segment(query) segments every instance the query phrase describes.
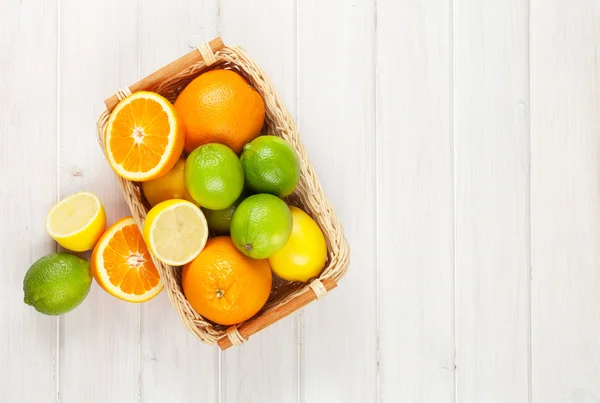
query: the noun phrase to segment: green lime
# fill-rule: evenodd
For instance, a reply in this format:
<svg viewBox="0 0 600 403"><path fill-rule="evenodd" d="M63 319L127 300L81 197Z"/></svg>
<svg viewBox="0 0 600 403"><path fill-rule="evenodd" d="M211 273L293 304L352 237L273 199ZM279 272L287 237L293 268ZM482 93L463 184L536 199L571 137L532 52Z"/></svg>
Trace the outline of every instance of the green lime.
<svg viewBox="0 0 600 403"><path fill-rule="evenodd" d="M292 216L289 207L278 197L268 194L258 194L249 197L242 201L233 214L230 227L232 240L235 246L244 254L255 259L264 259L270 257L285 245L289 238L292 230Z"/></svg>
<svg viewBox="0 0 600 403"><path fill-rule="evenodd" d="M259 136L251 142L245 145L242 153L240 157L246 180L246 184L249 189L258 193L269 193L281 197L289 196L294 190L299 182L300 174L300 164L294 148L284 140L275 136Z"/></svg>
<svg viewBox="0 0 600 403"><path fill-rule="evenodd" d="M245 198L247 196L244 191L240 196L232 205L225 209L219 210L215 210L203 209L207 222L209 228L219 235L226 235L230 233L230 225L232 217L237 207Z"/></svg>
<svg viewBox="0 0 600 403"><path fill-rule="evenodd" d="M213 210L219 210L224 209L232 205L240 195L244 186L244 175L240 160L234 152L225 145L213 143L197 147L186 159L184 174L185 185L192 198L202 207Z"/></svg>
<svg viewBox="0 0 600 403"><path fill-rule="evenodd" d="M37 260L28 270L23 281L24 302L43 314L52 315L59 315L64 314L74 309L85 299L90 289L92 278L89 261L69 253L58 252L52 253Z"/></svg>

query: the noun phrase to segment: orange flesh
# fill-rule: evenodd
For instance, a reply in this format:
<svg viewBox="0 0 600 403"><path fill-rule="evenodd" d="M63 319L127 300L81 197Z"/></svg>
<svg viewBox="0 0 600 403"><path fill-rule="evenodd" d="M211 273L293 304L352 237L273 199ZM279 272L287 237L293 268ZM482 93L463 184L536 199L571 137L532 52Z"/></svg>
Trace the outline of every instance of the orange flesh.
<svg viewBox="0 0 600 403"><path fill-rule="evenodd" d="M151 259L150 254L139 230L135 224L131 224L124 227L116 232L105 248L102 255L104 262L104 266L113 286L120 288L125 293L135 295L141 295L150 290L158 284L160 280L158 272Z"/></svg>
<svg viewBox="0 0 600 403"><path fill-rule="evenodd" d="M115 162L129 172L147 172L159 164L161 157L164 153L169 142L170 124L168 115L158 103L149 99L140 98L133 101L123 107L116 117L111 132L110 147Z"/></svg>

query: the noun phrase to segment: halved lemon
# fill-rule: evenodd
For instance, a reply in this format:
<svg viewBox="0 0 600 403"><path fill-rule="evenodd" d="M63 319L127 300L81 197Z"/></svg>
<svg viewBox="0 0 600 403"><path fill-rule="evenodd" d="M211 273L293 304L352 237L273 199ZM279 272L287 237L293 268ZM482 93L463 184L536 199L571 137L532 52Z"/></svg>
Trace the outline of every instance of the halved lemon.
<svg viewBox="0 0 600 403"><path fill-rule="evenodd" d="M156 296L164 287L162 282L138 227L132 217L126 217L116 222L106 231L97 244L92 254L90 262L92 273L96 281L106 292L125 301L138 303L149 300Z"/></svg>
<svg viewBox="0 0 600 403"><path fill-rule="evenodd" d="M92 249L106 228L106 218L105 211L98 197L92 193L86 192L80 192L67 197L55 205L48 214L46 222L46 228L49 235L63 247L66 249L77 252L82 252Z"/></svg>
<svg viewBox="0 0 600 403"><path fill-rule="evenodd" d="M183 150L185 138L183 122L178 118L175 108L167 99L156 93L141 91L133 94L121 101L111 113L105 131L105 147L108 160L112 168L119 176L132 181L146 181L163 176L176 164Z"/></svg>
<svg viewBox="0 0 600 403"><path fill-rule="evenodd" d="M143 225L143 233L145 241L154 257L166 264L173 266L181 266L195 259L205 246L208 236L208 228L204 214L198 206L186 200L176 199L159 203L149 211Z"/></svg>

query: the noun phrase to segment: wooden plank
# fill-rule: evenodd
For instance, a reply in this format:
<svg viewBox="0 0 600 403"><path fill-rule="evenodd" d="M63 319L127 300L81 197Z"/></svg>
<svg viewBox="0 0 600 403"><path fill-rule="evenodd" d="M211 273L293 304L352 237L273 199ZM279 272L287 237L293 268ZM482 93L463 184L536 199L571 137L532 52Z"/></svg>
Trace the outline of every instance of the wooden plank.
<svg viewBox="0 0 600 403"><path fill-rule="evenodd" d="M196 401L217 402L217 384L219 375L217 349L209 347L198 340L185 329L177 313L172 307L165 290L159 296L141 306L141 402L146 403L171 401L176 402L189 402ZM160 0L144 1L144 7L139 8L139 54L141 78L185 54L200 43L210 40L217 35L217 1L188 1L173 3Z"/></svg>
<svg viewBox="0 0 600 403"><path fill-rule="evenodd" d="M339 0L324 2L298 2L299 129L308 154L327 195L340 219L351 247L351 261L348 275L340 281L337 289L321 301L311 304L304 310L301 331L301 402L373 402L376 395L376 300L375 191L375 2L371 0L358 0L351 3Z"/></svg>
<svg viewBox="0 0 600 403"><path fill-rule="evenodd" d="M58 160L57 153L57 59L56 48L57 26L57 0L40 3L34 2L22 3L14 1L4 2L0 6L2 21L0 25L0 121L0 171L2 175L0 219L2 226L0 234L0 261L3 271L0 286L0 364L2 372L0 379L1 400L9 402L57 402L57 318L40 314L23 302L22 281L29 267L36 259L56 250L56 244L45 232L46 215L56 201Z"/></svg>
<svg viewBox="0 0 600 403"><path fill-rule="evenodd" d="M529 106L528 2L520 0L471 0L454 3L454 127L456 291L457 401L465 403L494 402L529 403L530 278L529 211Z"/></svg>
<svg viewBox="0 0 600 403"><path fill-rule="evenodd" d="M600 119L600 63L597 56L600 51L600 3L592 0L578 0L566 3L558 0L531 0L531 237L532 247L532 399L533 403L600 403L600 258Z"/></svg>
<svg viewBox="0 0 600 403"><path fill-rule="evenodd" d="M105 205L108 224L129 214L114 176L96 140L95 123L104 106L102 101L115 90L134 82L139 75L138 61L137 10L135 2L122 2L117 0L80 2L73 0L65 0L60 3L60 193L62 198L76 191L85 190L95 192ZM60 361L60 403L105 402L113 401L132 402L138 401L140 317L139 305L129 304L111 296L94 284L90 294L82 306L61 320Z"/></svg>
<svg viewBox="0 0 600 403"><path fill-rule="evenodd" d="M269 401L285 403L297 401L298 384L297 379L297 331L295 315L288 317L253 336L243 346L233 348L221 353L222 361L221 401L225 403L230 402L242 402L248 403ZM262 0L253 1L251 6L244 0L221 1L220 8L220 28L225 44L241 45L265 70L288 107L293 113L296 105L296 76L295 11L294 2Z"/></svg>
<svg viewBox="0 0 600 403"><path fill-rule="evenodd" d="M377 155L377 207L380 327L379 381L381 402L428 402L445 403L454 402L454 356L453 179L451 93L451 3L428 0L377 0L377 70L378 74ZM358 247L362 248L367 235L361 231L361 226L356 229ZM360 269L372 270L372 264L364 263ZM361 295L357 289L353 295Z"/></svg>

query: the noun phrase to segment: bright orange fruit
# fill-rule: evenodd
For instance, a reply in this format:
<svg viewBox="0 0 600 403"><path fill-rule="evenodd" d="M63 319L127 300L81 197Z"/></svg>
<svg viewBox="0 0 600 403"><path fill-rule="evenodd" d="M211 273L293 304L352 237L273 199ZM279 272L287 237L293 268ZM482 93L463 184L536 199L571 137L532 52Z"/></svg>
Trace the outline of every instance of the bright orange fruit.
<svg viewBox="0 0 600 403"><path fill-rule="evenodd" d="M251 318L264 306L270 294L272 282L272 273L267 259L257 260L245 256L235 247L229 236L222 236L209 239L205 247L196 259L184 266L182 277L183 291L189 303L202 316L216 323L224 325L231 325L239 323Z"/></svg>
<svg viewBox="0 0 600 403"><path fill-rule="evenodd" d="M263 98L254 88L249 85L243 77L231 70L213 70L202 74L193 80L179 95L174 105L185 126L185 151L190 154L198 146L210 143L220 143L229 147L237 154L241 153L243 146L258 136L263 126L265 114L265 106Z"/></svg>
<svg viewBox="0 0 600 403"><path fill-rule="evenodd" d="M129 302L142 302L152 299L163 289L163 284L139 229L132 217L126 217L113 224L102 236L95 247L90 261L92 274L99 285L107 292L116 297Z"/></svg>
<svg viewBox="0 0 600 403"><path fill-rule="evenodd" d="M112 168L119 176L132 181L146 181L160 177L170 171L179 159L182 152L185 138L183 123L178 117L174 107L168 100L156 93L141 91L133 94L121 101L115 108L109 118L105 131L105 147L108 160Z"/></svg>

